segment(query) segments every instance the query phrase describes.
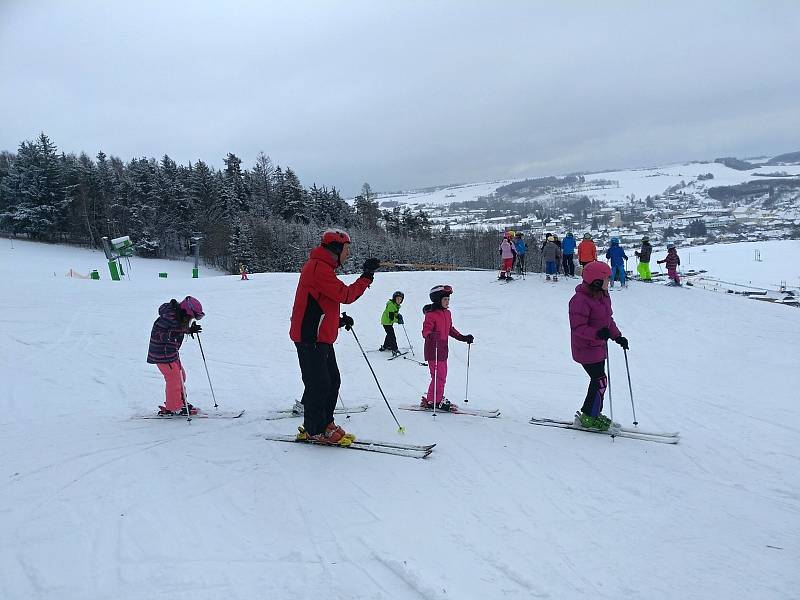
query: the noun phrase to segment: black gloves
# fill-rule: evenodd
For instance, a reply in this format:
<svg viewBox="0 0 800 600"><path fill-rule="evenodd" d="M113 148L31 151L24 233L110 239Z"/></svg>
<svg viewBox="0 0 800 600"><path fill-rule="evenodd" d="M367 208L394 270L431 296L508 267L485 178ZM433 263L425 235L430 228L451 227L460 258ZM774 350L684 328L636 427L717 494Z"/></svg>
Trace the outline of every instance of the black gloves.
<svg viewBox="0 0 800 600"><path fill-rule="evenodd" d="M376 258L368 258L363 265L363 272L361 276L369 279L373 280L374 276L374 272L380 268L380 260Z"/></svg>
<svg viewBox="0 0 800 600"><path fill-rule="evenodd" d="M629 348L629 343L627 339L623 336L620 336L614 340L615 342L621 346L624 350L628 350Z"/></svg>
<svg viewBox="0 0 800 600"><path fill-rule="evenodd" d="M468 344L472 344L474 341L474 336L471 334L467 334L469 335L464 336L464 341Z"/></svg>
<svg viewBox="0 0 800 600"><path fill-rule="evenodd" d="M199 333L202 331L202 327L197 322L193 322L188 328L188 332L193 339L195 333Z"/></svg>
<svg viewBox="0 0 800 600"><path fill-rule="evenodd" d="M404 322L403 316L402 315L398 313L396 317L397 323L402 325Z"/></svg>
<svg viewBox="0 0 800 600"><path fill-rule="evenodd" d="M608 327L603 327L597 331L596 337L602 340L606 340L610 339L611 336L610 331Z"/></svg>
<svg viewBox="0 0 800 600"><path fill-rule="evenodd" d="M344 327L348 331L350 331L354 324L353 318L349 316L342 312L339 322L339 328Z"/></svg>

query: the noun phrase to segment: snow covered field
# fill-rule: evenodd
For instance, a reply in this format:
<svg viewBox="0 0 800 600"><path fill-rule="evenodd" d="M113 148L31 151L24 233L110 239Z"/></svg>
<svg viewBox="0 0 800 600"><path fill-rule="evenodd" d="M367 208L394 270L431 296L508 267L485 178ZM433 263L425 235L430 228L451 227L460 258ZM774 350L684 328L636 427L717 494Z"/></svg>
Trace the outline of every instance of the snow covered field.
<svg viewBox="0 0 800 600"><path fill-rule="evenodd" d="M778 241L748 242L689 247L680 250L683 269L707 270L708 276L734 283L743 284L772 289L779 286L784 280L788 287L796 289L800 286L800 264L797 259L800 254L800 240L776 240ZM659 259L664 258L665 252L656 253Z"/></svg>
<svg viewBox="0 0 800 600"><path fill-rule="evenodd" d="M782 166L767 166L748 171L739 171L717 163L680 163L666 166L594 173L585 176L587 183L600 180L611 180L619 182L617 187L582 189L579 193L612 205L627 203L629 195L634 194L638 198L661 194L668 188L683 181L688 185L701 174L712 173L715 179L696 182L689 190L694 191L701 186L710 187L735 185L749 181L763 179L762 175L780 172L796 175L800 174L800 165ZM378 200L394 200L404 204L429 205L443 205L477 199L494 193L497 188L512 183L512 179L503 181L466 184L429 192L410 192L406 194L379 198Z"/></svg>
<svg viewBox="0 0 800 600"><path fill-rule="evenodd" d="M361 341L374 350L382 340L379 314L393 289L406 291L405 322L415 348L420 349L421 308L433 283L452 283L454 325L477 338L471 354L469 407L503 409L499 419L396 411L411 441L439 444L427 460L263 441L264 433L292 433L299 420L265 421L267 411L288 407L301 391L296 355L286 333L297 274L254 275L249 283L227 276L189 278L191 264L135 261L132 281L65 279L66 270L100 268L105 261L84 251L0 240L0 379L0 598L77 600L306 598L363 599L625 598L629 599L792 598L800 585L800 404L800 311L699 290L633 283L613 296L616 320L632 345L629 356L637 416L643 429L681 430L681 443L674 446L531 426L531 415L566 419L580 406L588 380L571 358L566 305L576 281L547 285L537 276L501 286L490 273L379 273L364 297L349 308ZM193 293L204 303L203 344L220 408L246 408L239 420L133 421L130 416L154 408L163 398L163 380L155 367L145 362L149 332L160 302ZM397 439L393 423L351 334L342 331L337 347L345 404L370 403L370 410L339 421L362 438ZM427 368L368 353L392 405L415 402L427 386ZM197 343L187 338L182 350L191 402L210 408L211 398ZM622 350L612 345L611 376L615 420L631 424ZM456 403L464 401L466 346L453 340L447 394ZM713 247L707 259L723 257L725 247Z"/></svg>

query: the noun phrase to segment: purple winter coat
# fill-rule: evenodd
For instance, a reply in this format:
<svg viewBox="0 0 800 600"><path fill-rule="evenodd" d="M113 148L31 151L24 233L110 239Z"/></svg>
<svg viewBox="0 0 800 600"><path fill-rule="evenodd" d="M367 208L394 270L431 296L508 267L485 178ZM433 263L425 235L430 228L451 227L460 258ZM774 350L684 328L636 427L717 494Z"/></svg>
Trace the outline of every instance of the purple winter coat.
<svg viewBox="0 0 800 600"><path fill-rule="evenodd" d="M154 322L151 332L147 361L149 364L169 363L177 361L179 357L178 353L183 341L187 329L181 327L176 310L169 302L161 305L159 309L159 318Z"/></svg>
<svg viewBox="0 0 800 600"><path fill-rule="evenodd" d="M425 316L423 324L422 335L425 340L424 349L424 359L429 362L433 361L446 362L449 353L448 338L452 337L460 341L466 341L466 337L452 326L452 315L448 309L436 308L431 305L426 305L423 309Z"/></svg>
<svg viewBox="0 0 800 600"><path fill-rule="evenodd" d="M607 358L607 341L597 338L597 330L608 326L613 340L622 335L612 317L611 299L607 291L595 297L590 289L586 284L582 283L575 288L576 293L569 302L569 316L571 332L571 346L573 359L580 364L600 363Z"/></svg>

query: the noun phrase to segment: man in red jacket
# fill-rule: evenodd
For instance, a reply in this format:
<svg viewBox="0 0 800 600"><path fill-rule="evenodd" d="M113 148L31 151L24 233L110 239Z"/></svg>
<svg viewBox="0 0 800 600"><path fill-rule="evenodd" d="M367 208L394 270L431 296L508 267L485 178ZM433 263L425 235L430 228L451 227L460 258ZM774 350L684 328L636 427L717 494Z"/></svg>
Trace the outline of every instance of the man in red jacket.
<svg viewBox="0 0 800 600"><path fill-rule="evenodd" d="M311 440L328 444L349 445L355 438L335 424L333 416L341 380L333 346L341 326L350 329L354 325L352 317L340 315L340 303L349 304L358 299L369 286L381 262L375 258L365 260L362 275L351 285L345 285L336 275L335 270L349 258L351 238L344 230L330 229L323 233L320 245L312 250L308 260L301 271L291 317L290 337L296 345L303 382L305 387L302 399L304 410L304 423L297 440Z"/></svg>

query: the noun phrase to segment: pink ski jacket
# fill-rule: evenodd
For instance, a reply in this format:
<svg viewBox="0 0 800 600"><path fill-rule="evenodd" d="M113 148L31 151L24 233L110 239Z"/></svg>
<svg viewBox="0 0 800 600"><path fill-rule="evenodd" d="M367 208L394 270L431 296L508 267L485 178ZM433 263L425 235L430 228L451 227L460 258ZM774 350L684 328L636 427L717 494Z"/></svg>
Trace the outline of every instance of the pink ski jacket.
<svg viewBox="0 0 800 600"><path fill-rule="evenodd" d="M575 294L569 302L569 316L571 332L571 346L573 359L580 364L600 363L607 358L607 341L597 338L597 331L604 327L609 327L612 340L622 335L612 316L611 300L608 293L604 292L598 297L593 296L587 284L581 283L575 289Z"/></svg>
<svg viewBox="0 0 800 600"><path fill-rule="evenodd" d="M452 324L452 317L449 309L437 308L432 305L428 305L423 308L425 315L423 324L422 335L425 340L424 349L424 360L429 361L438 361L443 362L447 360L449 351L448 344L448 338L452 337L460 341L466 341L466 337L457 330Z"/></svg>
<svg viewBox="0 0 800 600"><path fill-rule="evenodd" d="M504 259L510 259L514 257L515 251L512 246L508 239L504 239L501 243L499 248L501 253L501 257Z"/></svg>

